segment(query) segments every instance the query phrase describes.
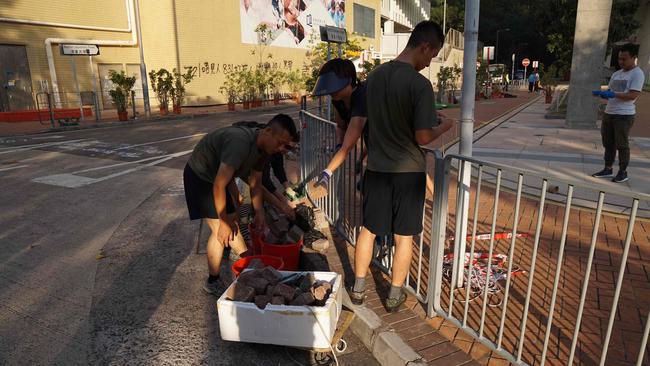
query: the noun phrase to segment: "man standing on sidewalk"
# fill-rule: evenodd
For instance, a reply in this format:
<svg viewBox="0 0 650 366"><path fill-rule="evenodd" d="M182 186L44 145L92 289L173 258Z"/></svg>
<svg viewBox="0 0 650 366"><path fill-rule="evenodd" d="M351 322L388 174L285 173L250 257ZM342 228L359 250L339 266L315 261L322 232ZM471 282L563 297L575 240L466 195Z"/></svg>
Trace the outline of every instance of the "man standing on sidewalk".
<svg viewBox="0 0 650 366"><path fill-rule="evenodd" d="M353 304L362 304L365 298L365 278L372 258L373 244L376 236L393 235L396 247L392 269L391 289L385 305L389 312L396 312L406 299L402 289L410 266L412 251L412 236L422 232L422 220L426 181L426 164L425 155L420 146L428 144L441 135L452 126L453 122L445 118L440 125L435 111L432 85L419 71L427 67L443 46L444 35L440 26L432 21L423 21L415 27L403 52L394 60L380 66L369 74L367 84L368 120L373 121L369 124L368 163L363 186L363 226L355 248L355 285L349 292Z"/></svg>
<svg viewBox="0 0 650 366"><path fill-rule="evenodd" d="M634 122L636 112L635 102L642 90L645 78L642 70L636 66L636 60L638 53L638 46L628 43L621 47L618 56L618 62L621 69L615 72L610 79L608 91L595 91L594 94L608 100L603 116L601 128L602 143L605 149L604 159L606 164L604 169L592 175L594 177L613 177L613 164L615 160L617 149L619 156L619 170L617 174L612 180L617 183L628 181L627 168L630 160L629 137L629 132Z"/></svg>

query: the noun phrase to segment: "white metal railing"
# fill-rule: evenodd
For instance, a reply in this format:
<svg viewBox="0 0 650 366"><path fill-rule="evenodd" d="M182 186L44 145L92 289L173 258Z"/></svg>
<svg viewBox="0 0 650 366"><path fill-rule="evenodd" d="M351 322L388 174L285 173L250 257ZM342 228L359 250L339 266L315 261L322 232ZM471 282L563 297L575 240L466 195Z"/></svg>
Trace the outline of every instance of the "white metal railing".
<svg viewBox="0 0 650 366"><path fill-rule="evenodd" d="M424 232L414 239L413 258L406 286L426 306L428 317L441 316L516 365L552 363L570 365L574 363L609 365L628 363L640 365L649 363L645 350L650 330L650 300L646 297L648 283L645 266L650 244L650 222L637 216L650 216L650 195L632 193L586 182L552 178L540 173L456 155L442 156L439 151L425 150L433 181L433 198L429 197L425 206ZM329 196L314 203L325 212L340 234L354 246L361 225L361 195L356 186L361 181L354 168L361 156L360 144L335 175ZM304 181L315 179L334 154L335 125L313 113L302 111L301 174ZM385 238L374 255L373 264L389 275L393 252L390 238ZM610 195L628 201L629 208L624 216L612 217L604 200ZM472 213L467 217L469 236L461 239L460 224L454 220L465 210ZM468 169L472 174L471 187L462 187L458 180ZM470 207L463 207L462 190L471 192Z"/></svg>

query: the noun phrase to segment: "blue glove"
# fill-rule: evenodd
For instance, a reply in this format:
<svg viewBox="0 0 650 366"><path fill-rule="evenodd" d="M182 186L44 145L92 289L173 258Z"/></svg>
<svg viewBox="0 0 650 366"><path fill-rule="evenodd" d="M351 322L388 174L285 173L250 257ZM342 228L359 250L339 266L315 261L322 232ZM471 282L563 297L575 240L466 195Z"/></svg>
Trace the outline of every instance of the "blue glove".
<svg viewBox="0 0 650 366"><path fill-rule="evenodd" d="M601 92L601 94L600 94L602 98L607 99L615 98L616 96L614 92L610 90L606 90L608 91Z"/></svg>
<svg viewBox="0 0 650 366"><path fill-rule="evenodd" d="M604 93L600 90L594 90L593 92L592 90L592 95L595 96L597 96L602 97L602 93Z"/></svg>

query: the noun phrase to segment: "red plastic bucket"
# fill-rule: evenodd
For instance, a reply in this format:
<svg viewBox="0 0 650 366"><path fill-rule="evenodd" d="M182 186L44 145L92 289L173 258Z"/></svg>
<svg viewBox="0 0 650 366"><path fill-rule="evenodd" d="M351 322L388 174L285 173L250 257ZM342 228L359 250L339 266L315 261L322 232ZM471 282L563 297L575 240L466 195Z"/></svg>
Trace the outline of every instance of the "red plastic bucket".
<svg viewBox="0 0 650 366"><path fill-rule="evenodd" d="M273 256L263 255L255 255L242 258L233 263L231 268L234 275L238 277L243 270L247 268L251 261L255 259L260 259L265 266L271 266L276 269L280 270L284 269L284 263L282 258Z"/></svg>
<svg viewBox="0 0 650 366"><path fill-rule="evenodd" d="M283 270L294 271L299 270L299 265L300 249L303 243L302 239L296 243L278 244L273 244L265 242L262 238L262 235L256 231L254 227L250 224L249 229L253 245L253 249L254 253L261 253L262 255L282 258L284 263Z"/></svg>

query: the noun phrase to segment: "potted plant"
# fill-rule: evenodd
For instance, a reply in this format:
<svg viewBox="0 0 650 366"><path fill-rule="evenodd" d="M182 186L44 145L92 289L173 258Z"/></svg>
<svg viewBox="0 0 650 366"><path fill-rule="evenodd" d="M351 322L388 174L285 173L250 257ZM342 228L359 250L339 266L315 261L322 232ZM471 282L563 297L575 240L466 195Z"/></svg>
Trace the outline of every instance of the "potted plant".
<svg viewBox="0 0 650 366"><path fill-rule="evenodd" d="M190 69L184 74L179 73L175 67L172 72L173 78L173 85L170 90L170 94L172 99L173 111L176 115L181 113L181 107L185 97L186 93L185 86L193 80L195 73L193 69Z"/></svg>
<svg viewBox="0 0 650 366"><path fill-rule="evenodd" d="M449 80L449 86L451 90L451 92L449 96L449 103L453 104L457 104L456 93L456 88L461 78L462 74L462 69L456 64L453 65L455 66L451 67L450 66L451 72Z"/></svg>
<svg viewBox="0 0 650 366"><path fill-rule="evenodd" d="M238 98L240 89L238 77L237 73L233 73L227 74L224 84L219 88L220 92L227 98L228 111L235 111L235 104Z"/></svg>
<svg viewBox="0 0 650 366"><path fill-rule="evenodd" d="M437 74L438 82L439 95L438 100L440 103L444 102L444 95L446 94L452 73L452 68L448 67L442 66Z"/></svg>
<svg viewBox="0 0 650 366"><path fill-rule="evenodd" d="M158 100L160 113L162 115L168 115L168 107L170 95L172 90L174 86L173 81L173 75L163 68L158 70L151 70L149 73L152 88Z"/></svg>
<svg viewBox="0 0 650 366"><path fill-rule="evenodd" d="M250 102L254 99L255 93L255 87L252 70L248 69L249 70L244 70L234 73L238 84L242 102L244 110L250 109Z"/></svg>
<svg viewBox="0 0 650 366"><path fill-rule="evenodd" d="M254 70L252 73L253 84L255 89L252 104L253 107L262 107L262 102L265 98L264 97L266 85L266 81L267 77L265 70L260 66Z"/></svg>
<svg viewBox="0 0 650 366"><path fill-rule="evenodd" d="M268 87L272 90L273 94L273 101L274 105L279 105L281 94L281 88L285 82L285 73L280 70L274 70L271 74L268 81Z"/></svg>
<svg viewBox="0 0 650 366"><path fill-rule="evenodd" d="M551 65L545 72L543 66L540 69L541 76L540 79L540 84L544 91L545 95L545 104L551 104L552 102L554 93L558 83L556 77L558 75L558 71L555 65Z"/></svg>
<svg viewBox="0 0 650 366"><path fill-rule="evenodd" d="M286 74L286 80L289 87L296 103L299 104L301 103L301 92L304 87L304 77L297 71L291 71Z"/></svg>
<svg viewBox="0 0 650 366"><path fill-rule="evenodd" d="M116 107L118 112L118 117L120 121L126 121L128 118L128 114L127 109L132 91L132 89L136 81L136 76L127 77L124 71L117 72L116 70L109 70L109 79L115 86L115 88L110 90L109 94L112 99L113 103Z"/></svg>
<svg viewBox="0 0 650 366"><path fill-rule="evenodd" d="M475 100L479 100L481 96L487 97L487 95L482 92L483 87L487 88L489 77L487 63L480 61L480 65L477 69L476 82L476 91Z"/></svg>

